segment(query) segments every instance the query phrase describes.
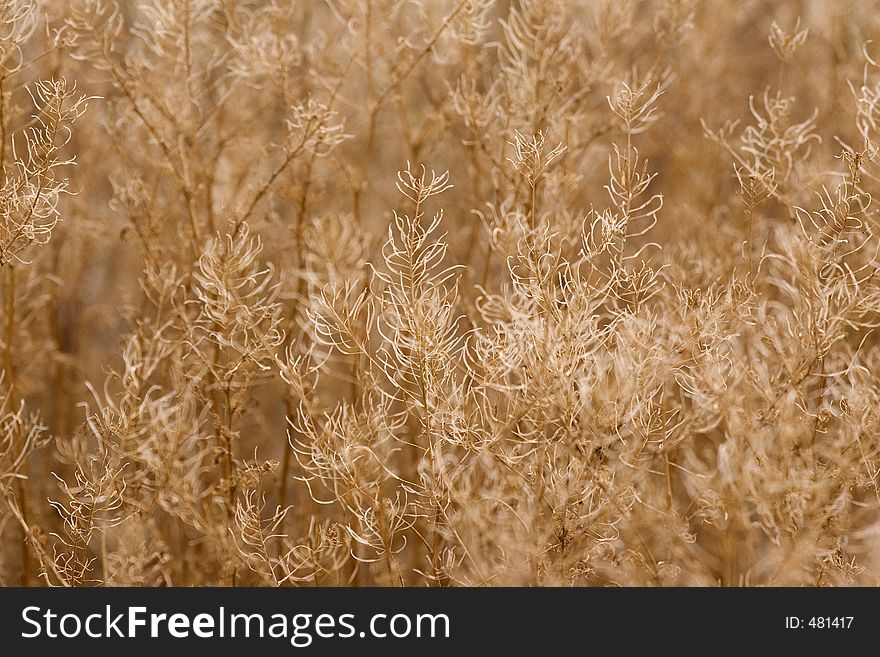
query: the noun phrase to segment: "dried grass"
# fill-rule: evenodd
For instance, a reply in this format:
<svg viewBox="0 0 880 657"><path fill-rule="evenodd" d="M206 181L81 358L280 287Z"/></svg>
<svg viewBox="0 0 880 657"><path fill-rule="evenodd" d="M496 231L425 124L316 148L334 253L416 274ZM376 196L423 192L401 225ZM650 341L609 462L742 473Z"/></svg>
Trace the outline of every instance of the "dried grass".
<svg viewBox="0 0 880 657"><path fill-rule="evenodd" d="M880 27L877 1L507 0L260 2L253 0L7 0L0 4L0 301L0 583L7 585L880 585L880 339L879 214L874 202L880 129L880 67L872 42Z"/></svg>

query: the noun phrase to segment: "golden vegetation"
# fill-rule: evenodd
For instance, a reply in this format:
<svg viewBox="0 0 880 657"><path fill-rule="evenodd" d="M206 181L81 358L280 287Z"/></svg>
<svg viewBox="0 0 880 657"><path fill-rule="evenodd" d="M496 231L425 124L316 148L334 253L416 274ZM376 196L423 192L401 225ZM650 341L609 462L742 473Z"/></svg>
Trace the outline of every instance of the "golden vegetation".
<svg viewBox="0 0 880 657"><path fill-rule="evenodd" d="M879 583L880 315L877 149L880 142L880 56L871 42L880 28L875 1L517 0L136 0L0 1L0 538L0 582L7 585L838 585Z"/></svg>

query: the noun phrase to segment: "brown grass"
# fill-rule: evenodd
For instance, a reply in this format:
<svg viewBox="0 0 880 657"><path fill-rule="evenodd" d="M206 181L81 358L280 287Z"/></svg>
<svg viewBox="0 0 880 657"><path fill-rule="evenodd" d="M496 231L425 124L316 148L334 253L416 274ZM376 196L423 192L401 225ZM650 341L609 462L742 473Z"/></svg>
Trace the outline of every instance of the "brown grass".
<svg viewBox="0 0 880 657"><path fill-rule="evenodd" d="M0 561L0 583L7 585L880 585L880 336L880 215L876 206L880 128L880 5L872 0L700 1L694 0L278 0L0 1Z"/></svg>

